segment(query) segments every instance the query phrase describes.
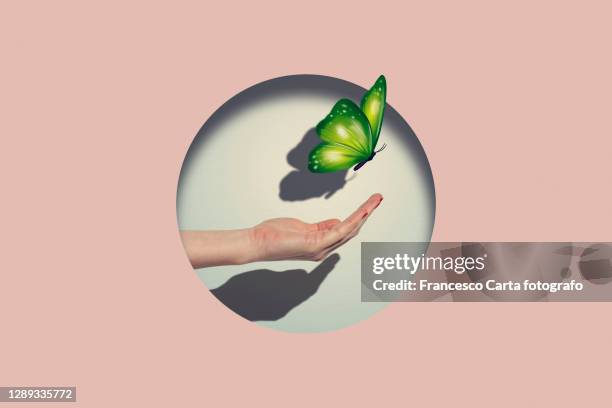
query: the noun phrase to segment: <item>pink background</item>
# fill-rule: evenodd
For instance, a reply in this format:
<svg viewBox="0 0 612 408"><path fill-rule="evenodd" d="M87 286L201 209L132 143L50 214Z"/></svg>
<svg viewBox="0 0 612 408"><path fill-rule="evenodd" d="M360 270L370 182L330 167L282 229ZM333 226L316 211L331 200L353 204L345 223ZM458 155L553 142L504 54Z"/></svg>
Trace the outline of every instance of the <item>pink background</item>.
<svg viewBox="0 0 612 408"><path fill-rule="evenodd" d="M610 179L612 69L610 7L606 2L513 2L511 7L482 2L427 2L396 5L380 1L366 4L308 1L301 5L224 2L214 7L196 3L110 2L6 2L0 6L1 79L0 164L2 211L0 385L77 385L79 406L241 406L257 402L287 406L401 405L406 406L609 406L610 323L611 304L394 304L366 322L330 334L298 335L266 330L239 318L212 297L187 262L176 232L175 193L181 162L192 139L207 117L223 102L247 86L277 76L298 73L331 74L366 86L382 71L390 82L389 102L410 122L429 156L436 183L438 205L435 233L436 240L611 240Z"/></svg>

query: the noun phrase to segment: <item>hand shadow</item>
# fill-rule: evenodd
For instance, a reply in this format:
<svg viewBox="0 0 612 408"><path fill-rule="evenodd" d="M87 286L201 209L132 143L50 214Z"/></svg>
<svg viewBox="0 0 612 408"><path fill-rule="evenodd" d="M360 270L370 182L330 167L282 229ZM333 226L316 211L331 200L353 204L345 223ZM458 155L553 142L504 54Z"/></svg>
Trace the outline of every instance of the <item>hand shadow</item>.
<svg viewBox="0 0 612 408"><path fill-rule="evenodd" d="M332 254L309 273L302 269L289 270L281 272L264 269L249 271L233 276L221 286L211 291L219 300L236 313L251 321L268 321L277 320L283 317L290 311L316 293L321 283L333 269L341 257L337 254Z"/></svg>
<svg viewBox="0 0 612 408"><path fill-rule="evenodd" d="M313 173L307 168L308 164L308 156L312 149L321 142L316 133L315 128L311 128L304 136L300 142L287 154L287 162L296 169L285 176L280 183L280 188L279 197L284 201L300 201L321 196L325 194L324 198L328 199L337 191L343 188L346 183L345 177L347 172L346 170L329 173Z"/></svg>

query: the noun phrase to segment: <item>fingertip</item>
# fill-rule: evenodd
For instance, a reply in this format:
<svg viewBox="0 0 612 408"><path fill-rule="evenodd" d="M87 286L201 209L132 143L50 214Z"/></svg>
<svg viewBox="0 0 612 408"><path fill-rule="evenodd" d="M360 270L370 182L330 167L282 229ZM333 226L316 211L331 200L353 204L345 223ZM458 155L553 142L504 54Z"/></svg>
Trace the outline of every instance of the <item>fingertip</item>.
<svg viewBox="0 0 612 408"><path fill-rule="evenodd" d="M378 201L382 201L384 197L383 198L382 194L378 193L375 193L369 198L373 199L377 199Z"/></svg>
<svg viewBox="0 0 612 408"><path fill-rule="evenodd" d="M375 193L370 197L366 203L365 208L367 213L370 213L379 206L383 199L383 196L379 193Z"/></svg>
<svg viewBox="0 0 612 408"><path fill-rule="evenodd" d="M367 204L373 206L378 206L383 199L383 196L379 193L375 193L374 195L373 193L367 201Z"/></svg>

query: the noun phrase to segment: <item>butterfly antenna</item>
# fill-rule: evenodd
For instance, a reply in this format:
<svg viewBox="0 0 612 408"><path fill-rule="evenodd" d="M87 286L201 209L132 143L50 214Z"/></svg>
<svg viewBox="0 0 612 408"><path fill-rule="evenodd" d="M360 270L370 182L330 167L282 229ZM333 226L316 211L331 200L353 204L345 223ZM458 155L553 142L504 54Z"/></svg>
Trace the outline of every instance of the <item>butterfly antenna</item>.
<svg viewBox="0 0 612 408"><path fill-rule="evenodd" d="M375 153L378 153L385 149L387 145L386 144L385 142L382 147L381 145L381 148L375 151Z"/></svg>

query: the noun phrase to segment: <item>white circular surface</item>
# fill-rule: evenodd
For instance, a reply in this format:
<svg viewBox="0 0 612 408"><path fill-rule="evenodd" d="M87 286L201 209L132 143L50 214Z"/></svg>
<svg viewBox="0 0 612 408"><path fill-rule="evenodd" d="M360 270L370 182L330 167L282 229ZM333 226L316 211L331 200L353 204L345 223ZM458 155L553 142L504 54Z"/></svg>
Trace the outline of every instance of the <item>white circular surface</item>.
<svg viewBox="0 0 612 408"><path fill-rule="evenodd" d="M322 282L314 295L290 310L285 316L277 320L255 322L264 326L292 332L312 332L333 330L350 325L367 318L384 307L386 303L361 303L360 241L430 241L435 213L435 194L429 165L420 144L409 127L391 106L387 106L379 144L387 143L387 148L354 175L351 169L346 175L348 182L328 198L319 190L316 197L299 197L300 192L314 190L329 181L329 177L342 178L342 174L321 178L321 183L305 170L299 170L307 153L303 144L288 160L287 154L298 146L307 132L313 137L312 129L328 112L338 99L348 97L358 103L365 89L348 82L323 76L302 75L279 78L259 84L237 95L221 107L207 122L198 134L187 155L180 178L177 201L178 222L181 229L223 229L244 228L274 217L295 217L310 222L336 217L343 218L349 214L373 192L383 193L384 201L362 229L360 235L338 250L340 260ZM311 271L318 264L311 262L289 261L201 269L196 272L209 289L218 288L234 275L258 269L278 271L301 269ZM390 80L388 92L391 98L396 90ZM283 180L283 193L279 190ZM282 286L274 290L282 292Z"/></svg>

